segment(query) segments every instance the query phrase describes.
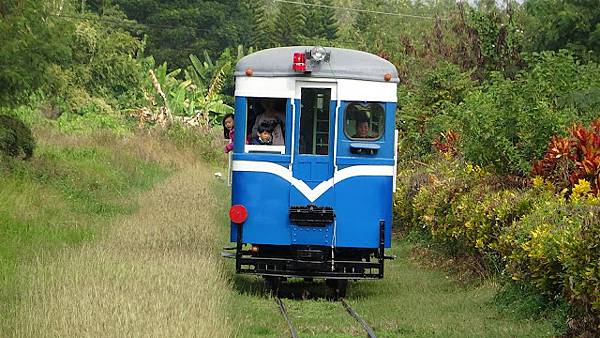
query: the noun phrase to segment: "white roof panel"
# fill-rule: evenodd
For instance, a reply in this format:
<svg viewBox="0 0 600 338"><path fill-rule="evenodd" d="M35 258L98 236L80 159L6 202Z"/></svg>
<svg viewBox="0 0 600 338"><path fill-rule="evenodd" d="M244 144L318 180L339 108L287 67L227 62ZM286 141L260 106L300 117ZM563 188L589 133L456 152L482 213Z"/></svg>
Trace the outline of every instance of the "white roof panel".
<svg viewBox="0 0 600 338"><path fill-rule="evenodd" d="M365 52L353 50L329 47L324 47L330 54L330 59L316 64L310 73L297 72L292 69L294 52L305 52L311 50L313 46L294 46L292 47L282 47L262 50L244 57L236 64L235 76L241 77L246 76L245 72L248 67L252 69L254 77L297 77L346 79L385 82L383 74L390 73L391 79L387 82L399 83L398 73L394 65L381 57Z"/></svg>

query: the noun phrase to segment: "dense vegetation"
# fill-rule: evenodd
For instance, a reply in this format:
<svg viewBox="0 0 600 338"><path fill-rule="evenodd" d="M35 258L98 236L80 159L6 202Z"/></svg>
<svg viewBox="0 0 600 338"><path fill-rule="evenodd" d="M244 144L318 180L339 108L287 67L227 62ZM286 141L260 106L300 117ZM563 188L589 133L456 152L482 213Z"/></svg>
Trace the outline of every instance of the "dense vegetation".
<svg viewBox="0 0 600 338"><path fill-rule="evenodd" d="M395 199L396 226L410 233L419 233L456 255L467 253L487 263L488 269L506 276L506 285L523 285L551 303L570 304L571 332L600 330L600 278L598 228L600 177L600 8L595 0L527 0L522 4L509 0L498 6L494 0L481 0L475 5L457 1L319 0L292 1L272 0L251 1L65 0L57 1L5 0L0 3L0 159L3 187L16 190L24 182L49 190L56 200L71 196L67 202L103 212L114 210L103 185L131 189L147 186L145 182L124 185L117 175L143 175L146 169L160 176L161 170L152 163L135 157L143 172L130 173L130 165L96 168L106 161L127 164L95 145L85 148L52 145L51 138L90 137L108 132L119 140L137 135L136 130L159 129L154 134L184 144L199 144L205 159L216 160L212 128L226 112L232 112L232 68L238 59L253 50L292 44L318 44L364 50L382 56L396 65L401 79L398 95L397 127L401 133L399 165L402 173ZM1 213L0 224L13 230L24 224L17 208ZM38 220L51 219L57 210L39 210ZM107 175L82 174L91 167ZM69 176L85 175L76 185ZM13 263L21 252L12 250ZM10 230L10 234L28 234Z"/></svg>

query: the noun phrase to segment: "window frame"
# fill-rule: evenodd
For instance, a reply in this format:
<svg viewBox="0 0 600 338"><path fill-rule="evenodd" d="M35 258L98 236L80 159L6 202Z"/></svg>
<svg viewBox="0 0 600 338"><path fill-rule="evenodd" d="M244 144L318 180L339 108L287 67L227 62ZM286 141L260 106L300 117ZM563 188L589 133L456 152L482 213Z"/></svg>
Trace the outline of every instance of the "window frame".
<svg viewBox="0 0 600 338"><path fill-rule="evenodd" d="M245 98L246 103L245 120L246 124L244 127L243 142L244 144L243 153L259 155L260 154L285 155L288 146L286 140L288 131L286 130L288 127L288 109L290 98L274 97L250 96ZM265 99L281 100L280 104L282 104L282 111L284 115L282 133L284 144L282 145L253 145L249 143L247 138L249 134L251 139L253 136L252 131L255 121L251 121L249 120L251 101L255 104L259 104L260 101ZM256 119L260 113L258 113L253 117ZM235 138L242 136L236 133ZM248 129L251 132L248 134Z"/></svg>
<svg viewBox="0 0 600 338"><path fill-rule="evenodd" d="M385 109L385 105L381 102L376 101L372 102L366 101L347 101L344 108L343 121L342 119L343 128L343 132L347 139L354 141L362 141L371 142L378 141L382 139L384 135L386 126L385 120L386 114ZM380 132L378 129L378 136L371 138L359 138L351 137L348 133L347 127L348 115L348 108L355 104L364 105L377 105L381 110L381 119L378 123L382 124L382 129ZM372 129L372 119L373 118L369 119L370 126ZM357 121L356 119L352 119L352 121Z"/></svg>
<svg viewBox="0 0 600 338"><path fill-rule="evenodd" d="M313 111L312 117L310 125L304 125L302 121L306 121L304 118L303 106L306 95L301 94L299 119L298 124L298 155L303 156L329 156L331 150L332 126L333 122L331 118L332 89L327 87L300 87L301 93L305 90L323 90L329 92L317 93L315 103L318 102L319 97L317 96L320 94L324 95L323 100L322 104L321 113L325 114L325 119L319 119L319 114L317 111ZM303 127L307 128L311 128L311 136L310 147L315 149L314 152L303 152L301 146L300 140L303 134ZM319 130L319 122L327 122L327 128ZM325 134L325 142L319 142L319 135L321 135ZM319 153L318 149L323 149L324 146L325 153Z"/></svg>

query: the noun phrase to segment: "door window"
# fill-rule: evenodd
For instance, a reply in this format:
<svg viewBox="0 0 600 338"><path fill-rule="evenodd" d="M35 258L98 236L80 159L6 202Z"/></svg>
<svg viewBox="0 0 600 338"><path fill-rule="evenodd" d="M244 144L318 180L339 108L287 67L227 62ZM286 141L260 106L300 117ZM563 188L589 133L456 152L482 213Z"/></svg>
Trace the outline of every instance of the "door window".
<svg viewBox="0 0 600 338"><path fill-rule="evenodd" d="M299 154L322 155L327 155L329 148L330 112L330 107L331 89L327 88L301 88L301 106L300 119L299 142Z"/></svg>

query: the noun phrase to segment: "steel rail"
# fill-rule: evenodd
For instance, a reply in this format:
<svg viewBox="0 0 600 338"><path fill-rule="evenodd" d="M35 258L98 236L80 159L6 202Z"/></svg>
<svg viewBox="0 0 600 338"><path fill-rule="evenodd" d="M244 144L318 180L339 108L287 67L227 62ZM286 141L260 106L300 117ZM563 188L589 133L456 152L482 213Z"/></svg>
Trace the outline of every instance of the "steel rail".
<svg viewBox="0 0 600 338"><path fill-rule="evenodd" d="M373 330L352 308L345 300L344 298L340 298L340 301L349 314L358 322L359 322L370 338L376 338L376 336Z"/></svg>
<svg viewBox="0 0 600 338"><path fill-rule="evenodd" d="M292 323L288 316L287 311L283 302L279 297L275 297L275 300L279 307L279 309L282 315L286 321L292 338L298 338L295 328L294 328Z"/></svg>

